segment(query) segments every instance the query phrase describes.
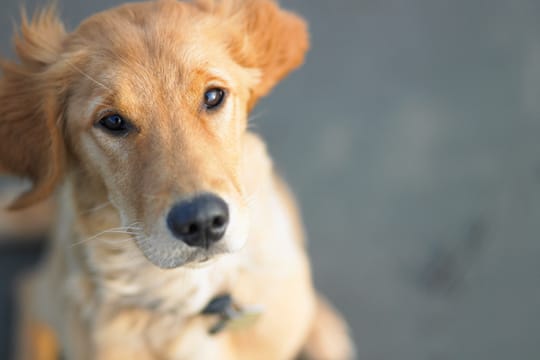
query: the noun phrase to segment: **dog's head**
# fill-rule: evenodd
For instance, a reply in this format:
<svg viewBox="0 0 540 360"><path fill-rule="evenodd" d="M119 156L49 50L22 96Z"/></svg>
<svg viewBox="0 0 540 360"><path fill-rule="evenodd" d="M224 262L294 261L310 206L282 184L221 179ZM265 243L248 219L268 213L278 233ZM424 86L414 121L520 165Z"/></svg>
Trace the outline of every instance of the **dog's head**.
<svg viewBox="0 0 540 360"><path fill-rule="evenodd" d="M135 242L149 260L160 267L168 268L208 258L215 254L237 250L244 245L247 234L247 195L241 169L246 153L252 151L246 141L247 115L258 99L268 93L275 84L290 71L301 64L308 45L306 26L302 20L293 14L282 10L271 0L200 0L193 3L164 0L153 2L130 4L100 13L86 20L73 33L67 33L52 11L44 11L30 21L23 19L21 32L14 40L20 63L2 62L3 76L0 83L0 166L11 173L30 178L34 186L14 203L12 208L23 208L48 196L68 174L76 174L80 192L103 192L118 211L124 226L136 223L141 230Z"/></svg>

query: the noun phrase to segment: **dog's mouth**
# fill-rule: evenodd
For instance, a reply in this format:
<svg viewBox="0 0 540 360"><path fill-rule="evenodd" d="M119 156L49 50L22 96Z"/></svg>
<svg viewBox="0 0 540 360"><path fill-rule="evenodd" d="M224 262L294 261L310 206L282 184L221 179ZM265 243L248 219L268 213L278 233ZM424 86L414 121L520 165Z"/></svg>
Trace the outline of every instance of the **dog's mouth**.
<svg viewBox="0 0 540 360"><path fill-rule="evenodd" d="M230 252L222 247L214 246L207 249L197 249L190 254L186 261L184 265L195 266L205 266L210 264L214 262L219 258L224 256Z"/></svg>
<svg viewBox="0 0 540 360"><path fill-rule="evenodd" d="M204 268L208 267L214 264L222 255L215 255L212 257L206 257L194 262L186 263L184 266L187 268L195 269Z"/></svg>

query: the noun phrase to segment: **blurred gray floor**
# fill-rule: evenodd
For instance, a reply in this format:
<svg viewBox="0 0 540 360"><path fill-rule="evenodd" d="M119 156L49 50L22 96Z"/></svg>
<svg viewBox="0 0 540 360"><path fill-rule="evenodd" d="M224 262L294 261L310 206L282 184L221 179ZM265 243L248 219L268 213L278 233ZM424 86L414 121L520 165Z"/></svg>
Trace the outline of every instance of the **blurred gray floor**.
<svg viewBox="0 0 540 360"><path fill-rule="evenodd" d="M540 105L540 0L456 0L448 1L410 0L281 0L284 5L304 15L311 24L312 48L305 66L287 80L254 111L255 127L268 141L276 163L292 185L303 208L317 286L342 309L351 323L361 359L454 360L540 359ZM119 2L103 0L83 3L59 1L70 27L92 12ZM11 20L18 12L17 0L2 1L0 20L1 50L8 54ZM1 271L8 271L2 261Z"/></svg>

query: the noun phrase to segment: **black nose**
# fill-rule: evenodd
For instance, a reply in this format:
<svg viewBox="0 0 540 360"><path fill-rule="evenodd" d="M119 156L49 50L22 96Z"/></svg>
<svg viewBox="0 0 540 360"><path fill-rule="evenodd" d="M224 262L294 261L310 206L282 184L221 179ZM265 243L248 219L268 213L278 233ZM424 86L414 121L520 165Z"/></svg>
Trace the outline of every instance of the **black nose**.
<svg viewBox="0 0 540 360"><path fill-rule="evenodd" d="M170 210L167 219L168 226L175 237L184 242L190 246L207 248L212 244L220 240L223 236L227 228L229 217L228 205L219 197L209 194L205 194L177 204Z"/></svg>

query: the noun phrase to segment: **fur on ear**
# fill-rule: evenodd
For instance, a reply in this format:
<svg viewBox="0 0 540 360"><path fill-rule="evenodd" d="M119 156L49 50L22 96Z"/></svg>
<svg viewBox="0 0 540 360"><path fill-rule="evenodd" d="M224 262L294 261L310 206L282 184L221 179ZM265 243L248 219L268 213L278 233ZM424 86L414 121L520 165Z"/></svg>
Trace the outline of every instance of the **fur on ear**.
<svg viewBox="0 0 540 360"><path fill-rule="evenodd" d="M249 105L249 110L253 108L259 98L264 96L283 78L291 71L300 66L309 47L309 36L306 22L301 18L293 13L282 9L272 0L197 0L196 5L202 10L223 18L227 25L232 25L233 32L229 45L232 57L243 67L256 69L260 70L260 81L251 89L252 93Z"/></svg>
<svg viewBox="0 0 540 360"><path fill-rule="evenodd" d="M9 209L19 209L27 207L48 197L54 189L63 172L65 158L64 147L59 121L61 114L59 102L58 86L52 79L51 72L58 72L52 66L58 59L66 33L53 8L52 7L39 12L29 21L23 10L20 32L14 36L15 49L19 62L0 60L0 67L3 72L0 81L0 169L5 172L30 179L34 187L15 200Z"/></svg>

